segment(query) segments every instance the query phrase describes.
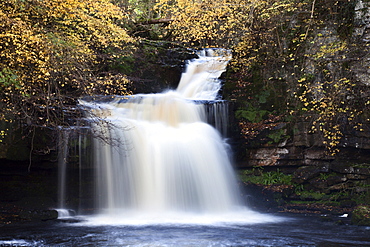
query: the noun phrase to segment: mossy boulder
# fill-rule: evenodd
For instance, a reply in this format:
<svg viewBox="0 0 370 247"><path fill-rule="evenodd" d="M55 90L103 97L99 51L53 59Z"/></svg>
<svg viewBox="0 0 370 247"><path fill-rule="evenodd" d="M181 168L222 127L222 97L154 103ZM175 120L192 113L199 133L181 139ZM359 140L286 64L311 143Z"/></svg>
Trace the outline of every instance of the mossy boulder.
<svg viewBox="0 0 370 247"><path fill-rule="evenodd" d="M358 225L370 226L370 206L360 205L362 206L357 206L354 210L352 214L352 223Z"/></svg>

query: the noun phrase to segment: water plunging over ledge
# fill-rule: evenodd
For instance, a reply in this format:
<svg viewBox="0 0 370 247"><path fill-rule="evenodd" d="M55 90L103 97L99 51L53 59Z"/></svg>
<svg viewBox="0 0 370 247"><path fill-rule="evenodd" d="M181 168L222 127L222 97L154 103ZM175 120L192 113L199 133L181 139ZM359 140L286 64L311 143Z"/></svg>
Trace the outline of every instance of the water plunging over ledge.
<svg viewBox="0 0 370 247"><path fill-rule="evenodd" d="M81 105L87 108L87 113L94 133L98 138L94 138L94 159L96 174L97 202L99 210L98 222L120 223L139 222L155 223L172 222L191 223L229 221L256 223L273 221L278 219L256 213L243 206L240 197L229 155L229 148L220 132L225 132L227 113L218 95L221 85L220 76L225 70L231 55L230 51L219 49L209 49L199 52L199 58L189 62L177 89L157 94L138 95L127 97L116 97L109 101L81 101ZM214 127L208 123L213 121Z"/></svg>
<svg viewBox="0 0 370 247"><path fill-rule="evenodd" d="M103 119L91 119L95 129L111 141L110 146L95 134L95 151L90 152L91 127L75 127L63 129L60 136L61 140L59 162L61 166L60 207L68 207L70 199L83 198L86 191L90 188L92 165L90 154L94 152L96 170L99 207L99 214L95 216L80 216L70 219L70 210L58 209L62 219L55 221L36 221L0 225L0 246L156 246L274 246L278 247L297 246L370 246L370 228L343 224L338 224L343 218L336 217L331 220L322 216L284 215L284 219L268 215L259 214L242 205L240 201L229 159L227 145L217 130L207 123L215 124L215 120L227 115L224 111L211 108L222 108L224 102L209 100L190 100L173 91L176 97L172 99L165 92L167 102L175 102L176 107L185 101L198 110L198 116L204 116L201 120L190 120L177 113L173 115L163 112L152 121L143 120L157 116L150 111L157 110L154 102L162 101L158 95L148 95L151 101L149 110L140 105L147 96L136 96L125 99L111 96L111 100L101 100L84 102L88 112L100 115ZM68 161L72 157L80 163L78 175L75 168L70 172L64 169L77 163ZM189 152L196 152L196 160L203 160L198 164L187 164L193 160ZM74 176L73 180L86 181L78 186L63 179L69 180ZM201 158L209 150L222 152ZM218 193L213 187L220 189L219 181L227 186ZM225 125L227 121L219 121L218 125ZM222 200L226 191L227 203ZM134 114L135 108L144 109ZM207 190L209 195L200 199ZM172 119L169 124L162 119ZM84 207L91 207L91 203L86 203ZM182 126L188 131L182 133ZM126 105L127 101L131 101L130 106ZM70 146L64 146L70 140ZM253 223L267 223L251 225Z"/></svg>

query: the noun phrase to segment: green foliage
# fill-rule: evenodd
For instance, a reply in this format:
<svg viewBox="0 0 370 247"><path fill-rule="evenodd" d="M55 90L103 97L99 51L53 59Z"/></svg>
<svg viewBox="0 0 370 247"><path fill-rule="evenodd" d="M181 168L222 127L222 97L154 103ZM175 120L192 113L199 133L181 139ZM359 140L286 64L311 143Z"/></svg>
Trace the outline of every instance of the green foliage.
<svg viewBox="0 0 370 247"><path fill-rule="evenodd" d="M370 163L357 163L350 165L355 168L365 168L370 169Z"/></svg>
<svg viewBox="0 0 370 247"><path fill-rule="evenodd" d="M267 91L263 91L258 94L255 96L260 104L263 104L267 102L270 95L270 91L266 90Z"/></svg>
<svg viewBox="0 0 370 247"><path fill-rule="evenodd" d="M352 219L351 219L353 224L359 225L370 226L370 207L367 205L360 205L362 206L358 206L353 212Z"/></svg>
<svg viewBox="0 0 370 247"><path fill-rule="evenodd" d="M278 143L284 139L288 138L287 137L286 132L287 131L283 129L280 129L273 131L266 136L271 139L273 142L274 143Z"/></svg>
<svg viewBox="0 0 370 247"><path fill-rule="evenodd" d="M321 200L328 196L324 193L313 191L303 191L305 190L297 192L295 193L300 196L301 199L306 200Z"/></svg>
<svg viewBox="0 0 370 247"><path fill-rule="evenodd" d="M128 55L128 56L123 55L121 56L117 56L113 62L109 65L109 69L114 71L118 71L119 73L126 74L130 74L134 72L134 63L135 61L133 56Z"/></svg>
<svg viewBox="0 0 370 247"><path fill-rule="evenodd" d="M21 86L20 86L18 81L17 80L18 76L11 70L8 68L3 68L1 72L0 70L0 84L2 88L5 88L13 86L18 89L20 89Z"/></svg>
<svg viewBox="0 0 370 247"><path fill-rule="evenodd" d="M245 170L240 172L239 174L241 181L246 182L263 185L272 185L276 184L283 185L292 185L292 175L282 173L278 168L276 171L271 171L265 172L264 173L263 168L253 168L253 170L251 171Z"/></svg>
<svg viewBox="0 0 370 247"><path fill-rule="evenodd" d="M358 205L370 205L370 188L367 189L369 190L359 193L358 193L354 195L353 194L353 199L356 203Z"/></svg>
<svg viewBox="0 0 370 247"><path fill-rule="evenodd" d="M321 180L326 180L331 176L330 173L321 173L320 172L319 177Z"/></svg>
<svg viewBox="0 0 370 247"><path fill-rule="evenodd" d="M257 109L251 107L247 109L240 109L236 111L236 117L240 119L241 118L243 118L253 123L257 123L262 121L269 112L265 110Z"/></svg>

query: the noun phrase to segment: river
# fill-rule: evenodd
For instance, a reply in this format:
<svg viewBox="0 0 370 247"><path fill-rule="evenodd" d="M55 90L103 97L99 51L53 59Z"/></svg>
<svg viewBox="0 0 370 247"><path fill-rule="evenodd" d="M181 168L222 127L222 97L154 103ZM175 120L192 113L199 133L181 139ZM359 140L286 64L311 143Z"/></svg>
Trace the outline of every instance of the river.
<svg viewBox="0 0 370 247"><path fill-rule="evenodd" d="M330 220L321 216L285 215L276 215L285 219L275 223L247 224L229 224L225 223L211 224L161 224L97 225L81 222L71 222L65 220L31 223L19 223L0 227L0 246L120 246L220 246L321 246L325 247L336 246L370 246L370 227L356 226L336 223L342 218Z"/></svg>

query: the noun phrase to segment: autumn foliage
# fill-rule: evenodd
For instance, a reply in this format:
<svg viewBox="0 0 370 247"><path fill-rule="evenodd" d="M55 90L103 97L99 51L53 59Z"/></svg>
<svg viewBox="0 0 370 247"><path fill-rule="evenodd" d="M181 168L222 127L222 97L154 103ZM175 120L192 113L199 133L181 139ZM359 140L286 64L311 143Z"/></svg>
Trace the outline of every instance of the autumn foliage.
<svg viewBox="0 0 370 247"><path fill-rule="evenodd" d="M366 98L366 87L358 83L349 65L357 55L349 52L353 43L350 34L354 24L354 2L345 0L304 0L200 0L194 1L178 0L137 1L115 0L2 0L0 6L0 119L18 119L27 124L49 126L65 125L73 112L62 110L76 104L76 100L80 95L113 94L129 94L127 85L132 83L124 73L114 68L117 63L132 62L132 55L141 39L164 40L190 48L221 47L233 50L233 59L230 64L224 91L226 98L233 101L238 108L236 112L242 132L247 142L267 129L275 129L283 122L289 122L309 115L313 124L312 130L322 133L325 145L329 147L328 151L334 154L343 134L339 122L346 122L361 130L360 118L369 121L367 115L369 102ZM267 137L267 141L280 142L279 137L287 138L288 133L279 129L274 135ZM328 25L336 32L327 34ZM325 36L335 37L329 42Z"/></svg>
<svg viewBox="0 0 370 247"><path fill-rule="evenodd" d="M225 87L226 97L234 101L239 108L235 113L240 122L241 131L247 142L267 129L278 129L265 140L278 143L288 137L287 130L277 128L281 122L299 121L302 117L313 124L311 131L321 133L324 145L328 147L328 153L334 154L339 151L338 147L344 134L341 126L348 125L359 131L363 131L362 124L369 121L369 102L366 98L366 87L357 80L351 70L351 63L359 58L350 51L356 49L367 50L350 37L354 27L355 1L337 0L324 1L320 0L307 1L285 0L242 1L236 0L201 1L167 0L159 0L157 6L162 16L175 20L167 27L174 34L174 40L193 47L225 47L233 50L233 60L229 69L230 73Z"/></svg>
<svg viewBox="0 0 370 247"><path fill-rule="evenodd" d="M67 124L68 112L68 106L75 104L78 96L86 94L127 94L126 84L130 82L125 76L103 69L116 57L129 55L132 49L131 43L136 41L128 35L126 30L123 26L127 18L122 10L107 0L46 0L5 0L0 2L0 102L1 106L0 118L8 121L19 120L30 125L62 125Z"/></svg>

